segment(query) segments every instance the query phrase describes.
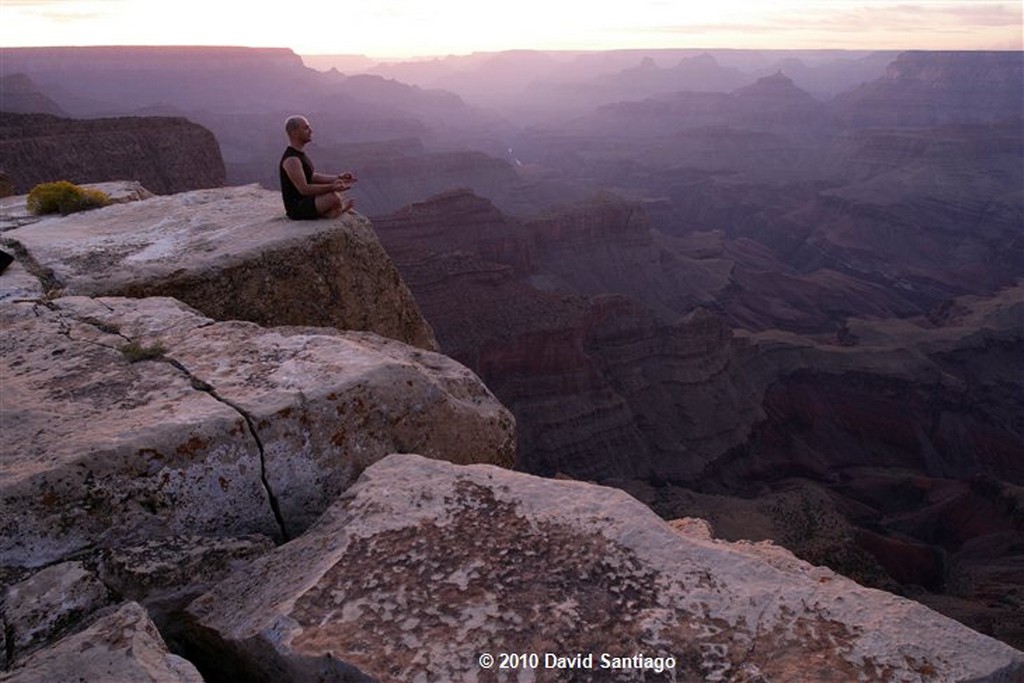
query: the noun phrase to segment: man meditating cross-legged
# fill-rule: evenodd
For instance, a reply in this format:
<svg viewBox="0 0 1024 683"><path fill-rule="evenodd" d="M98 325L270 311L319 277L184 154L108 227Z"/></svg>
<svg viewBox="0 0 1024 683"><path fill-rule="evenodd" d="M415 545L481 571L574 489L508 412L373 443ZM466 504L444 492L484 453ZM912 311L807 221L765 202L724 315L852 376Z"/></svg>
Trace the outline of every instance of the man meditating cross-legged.
<svg viewBox="0 0 1024 683"><path fill-rule="evenodd" d="M336 218L354 207L354 201L343 196L343 192L349 189L356 179L351 172L329 175L315 172L313 165L304 151L305 147L312 139L312 128L304 116L293 116L286 119L285 130L290 142L279 163L279 173L282 196L288 217L297 220L308 220L322 218Z"/></svg>

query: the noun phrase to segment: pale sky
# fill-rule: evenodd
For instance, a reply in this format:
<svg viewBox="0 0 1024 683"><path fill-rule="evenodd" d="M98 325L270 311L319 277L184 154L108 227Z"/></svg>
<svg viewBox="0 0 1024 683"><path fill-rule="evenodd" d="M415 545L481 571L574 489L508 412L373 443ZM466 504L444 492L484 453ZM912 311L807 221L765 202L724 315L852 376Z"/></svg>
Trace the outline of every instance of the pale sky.
<svg viewBox="0 0 1024 683"><path fill-rule="evenodd" d="M378 58L457 54L514 49L711 48L980 49L1024 49L1024 0L1005 2L982 0L607 0L307 0L248 3L214 0L0 0L0 47L71 45L232 45L258 47L288 47L300 54L363 54Z"/></svg>

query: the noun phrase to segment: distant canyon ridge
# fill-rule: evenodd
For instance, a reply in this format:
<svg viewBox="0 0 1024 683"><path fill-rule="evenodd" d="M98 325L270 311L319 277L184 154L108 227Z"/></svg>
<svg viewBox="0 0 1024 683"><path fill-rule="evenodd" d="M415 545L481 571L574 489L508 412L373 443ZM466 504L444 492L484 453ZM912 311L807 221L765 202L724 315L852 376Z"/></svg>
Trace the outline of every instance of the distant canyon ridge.
<svg viewBox="0 0 1024 683"><path fill-rule="evenodd" d="M908 595L1020 648L1024 643L1024 322L1020 282L1024 272L1024 56L1021 52L629 51L602 53L512 52L330 70L340 58L303 59L289 51L230 48L37 48L4 50L1 169L19 189L40 180L38 157L85 174L118 153L149 162L158 194L220 184L275 184L286 115L304 112L314 124L312 157L323 170L355 169L361 180L353 195L405 279L444 352L474 370L517 419L519 469L616 484L666 516L702 516L728 538L770 538L864 582ZM111 124L128 134L107 138Z"/></svg>
<svg viewBox="0 0 1024 683"><path fill-rule="evenodd" d="M26 193L38 183L65 180L76 183L102 182L130 178L139 181L146 189L158 194L170 194L187 190L219 187L225 183L225 168L217 140L209 130L182 117L115 117L92 119L72 119L46 114L0 112L0 150L4 172L10 183L8 194Z"/></svg>

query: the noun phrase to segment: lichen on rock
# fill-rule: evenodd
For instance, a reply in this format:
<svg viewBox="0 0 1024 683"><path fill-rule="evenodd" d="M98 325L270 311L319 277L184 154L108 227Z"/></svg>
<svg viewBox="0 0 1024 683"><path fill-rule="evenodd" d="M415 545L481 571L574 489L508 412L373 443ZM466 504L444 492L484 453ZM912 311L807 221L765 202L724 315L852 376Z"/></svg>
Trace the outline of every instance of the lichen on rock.
<svg viewBox="0 0 1024 683"><path fill-rule="evenodd" d="M530 680L735 680L1003 680L1024 675L1023 654L907 600L860 586L824 568L812 566L775 546L724 543L709 538L706 529L673 528L624 492L579 482L548 480L486 466L459 466L410 455L392 455L367 469L363 476L305 535L247 566L190 605L192 651L214 671L273 672L274 680L299 681L316 664L377 680L514 680L520 672ZM517 664L510 669L480 667L480 654L537 654L537 664ZM614 668L639 653L672 666L664 671ZM592 655L591 665L573 670L558 669L556 656Z"/></svg>

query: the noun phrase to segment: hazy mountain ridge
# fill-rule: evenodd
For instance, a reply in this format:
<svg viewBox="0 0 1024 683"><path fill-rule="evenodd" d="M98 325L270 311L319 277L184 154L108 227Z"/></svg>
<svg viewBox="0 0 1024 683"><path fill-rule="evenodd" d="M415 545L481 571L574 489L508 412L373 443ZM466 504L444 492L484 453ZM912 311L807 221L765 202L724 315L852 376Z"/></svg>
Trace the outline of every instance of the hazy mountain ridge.
<svg viewBox="0 0 1024 683"><path fill-rule="evenodd" d="M887 69L883 77L837 96L835 102L837 113L844 118L847 125L859 127L876 126L931 126L955 123L978 123L1020 118L1024 95L1024 52L908 52L900 54Z"/></svg>
<svg viewBox="0 0 1024 683"><path fill-rule="evenodd" d="M880 77L896 52L709 50L664 50L622 50L593 53L516 51L381 64L368 71L423 86L440 87L462 93L470 100L505 111L550 120L552 111L562 115L581 112L608 102L638 99L662 93L686 90L728 92L782 69L799 78L799 85L824 99L846 89ZM312 64L329 65L330 56L307 57Z"/></svg>
<svg viewBox="0 0 1024 683"><path fill-rule="evenodd" d="M59 116L67 115L53 100L41 93L32 80L24 74L12 74L0 77L0 100L3 112L16 113L41 113Z"/></svg>
<svg viewBox="0 0 1024 683"><path fill-rule="evenodd" d="M375 74L420 75L412 86L373 75L314 71L288 50L233 48L117 48L5 49L4 75L27 72L41 91L73 115L153 114L185 116L213 130L220 143L230 183L258 182L276 188L273 166L283 144L282 119L299 110L314 120L316 161L324 168L347 167L352 145L382 145L366 157L395 169L408 162L410 175L430 168L430 154L476 150L510 166L525 182L475 188L478 171L470 164L441 184L424 182L421 197L402 196L402 204L453 187L474 188L507 210L523 213L557 204L559 195L630 186L591 173L586 166L628 160L651 177L636 182L654 188L664 183L659 176L689 167L782 177L807 168L806 177L819 177L833 160L821 158L818 136L837 132L835 107L810 95L791 75L772 67L789 67L800 77L812 72L848 75L832 78L837 88L863 82L867 74L878 73L872 108L881 112L905 106L883 86L910 67L883 74L887 53L714 51L626 51L593 54L514 52L377 66ZM512 105L503 116L470 105L494 106L485 98L474 98L473 83L505 95ZM369 195L363 208L372 214L389 212L400 206ZM666 75L637 91L635 71ZM1013 67L1012 60L981 53L996 71ZM1013 93L995 92L994 112L1014 103ZM543 114L544 126L527 126L535 117L509 119L527 109ZM581 88L589 89L591 101L565 107ZM541 82L557 83L547 95L529 92ZM395 147L394 141L416 139L423 148ZM460 86L459 94L437 90L445 85ZM748 73L747 89L735 73ZM463 76L445 84L442 74ZM911 64L929 56L902 57ZM613 84L621 83L634 90L621 92ZM785 140L764 135L790 133ZM557 185L557 192L544 191L547 184ZM815 141L804 139L813 129Z"/></svg>
<svg viewBox="0 0 1024 683"><path fill-rule="evenodd" d="M287 49L218 48L13 48L4 50L3 75L24 74L72 116L84 117L162 113L186 116L215 132L220 142L231 184L265 180L265 168L273 168L286 142L282 123L289 114L302 113L310 117L317 132L317 143L329 149L339 143L362 143L414 136L433 146L476 134L477 129L493 126L494 117L465 105L455 94L426 90L372 76L347 77L336 72L323 73L304 67L299 57ZM323 154L316 161L326 167L342 162Z"/></svg>

